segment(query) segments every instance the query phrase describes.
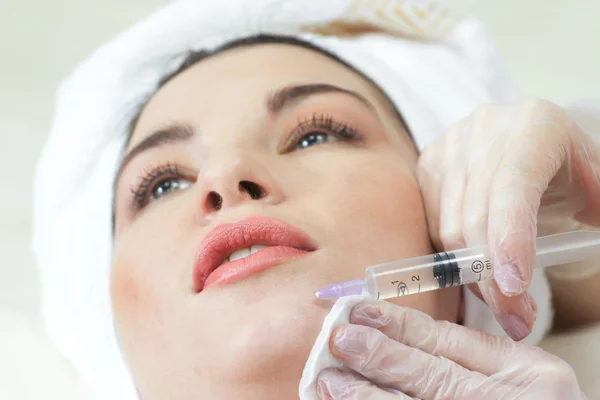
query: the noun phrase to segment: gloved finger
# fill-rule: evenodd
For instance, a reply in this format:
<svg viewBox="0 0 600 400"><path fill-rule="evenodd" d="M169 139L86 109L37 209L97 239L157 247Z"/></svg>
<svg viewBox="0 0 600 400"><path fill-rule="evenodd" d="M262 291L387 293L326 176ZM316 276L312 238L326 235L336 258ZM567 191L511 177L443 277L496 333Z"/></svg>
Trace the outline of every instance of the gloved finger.
<svg viewBox="0 0 600 400"><path fill-rule="evenodd" d="M461 230L466 242L466 246L472 247L487 243L489 227L488 223L490 202L489 198L486 194L490 193L494 175L500 159L495 162L492 155L488 163L484 163L478 172L472 172L469 176L462 213L464 215ZM535 320L535 314L528 298L522 295L514 298L505 296L506 287L501 286L511 279L506 279L506 273L495 274L495 281L485 281L477 284L480 296L486 303L500 324L513 340L521 340L528 336Z"/></svg>
<svg viewBox="0 0 600 400"><path fill-rule="evenodd" d="M522 131L509 138L508 147L513 150L504 154L502 161L492 179L490 198L488 226L488 242L490 246L492 262L494 266L494 276L504 294L510 296L517 295L525 291L531 279L535 257L535 241L537 234L537 218L542 196L548 187L550 182L556 175L567 159L571 146L563 126L554 122L545 123L535 118L535 122L521 127Z"/></svg>
<svg viewBox="0 0 600 400"><path fill-rule="evenodd" d="M491 305L497 320L514 340L521 340L531 332L535 318L531 304L522 294L528 286L531 280L535 259L535 241L537 234L537 218L543 194L566 160L569 151L568 138L560 124L540 122L540 118L531 118L535 123L528 123L529 119L525 116L521 131L509 137L507 147L513 150L505 153L491 181L488 223L488 240L495 281L480 283L479 287L486 302ZM505 296L519 296L515 299L510 299Z"/></svg>
<svg viewBox="0 0 600 400"><path fill-rule="evenodd" d="M520 341L527 337L531 332L536 319L537 305L534 299L526 292L516 296L508 297L502 293L495 280L487 280L477 283L483 301L489 306L498 322L509 336L515 341Z"/></svg>
<svg viewBox="0 0 600 400"><path fill-rule="evenodd" d="M500 129L496 132L490 131L490 127L503 127L506 121L496 120L505 113L497 113L496 106L481 107L472 118L472 137L470 142L472 147L469 152L468 181L465 190L460 230L467 247L481 246L488 243L488 225L490 201L490 194L494 176L499 166L507 146L507 136L504 129ZM470 285L473 292L481 298L489 307L507 333L515 340L521 340L529 334L535 317L531 305L522 298L518 299L509 299L503 295L497 284L490 282L485 282L477 285Z"/></svg>
<svg viewBox="0 0 600 400"><path fill-rule="evenodd" d="M440 203L440 235L444 250L475 246L487 243L488 235L488 199L492 178L495 173L505 146L506 136L504 131L500 131L496 134L489 132L490 118L495 118L495 106L482 107L470 118L448 132L445 150L451 165L446 165ZM531 330L535 317L531 305L522 299L511 300L501 295L496 285L486 283L486 297L479 292L481 300L486 301L502 325L513 339L520 340L527 336ZM498 121L491 126L502 126L503 121ZM493 147L496 151L481 151ZM464 141L465 136L469 138L468 142Z"/></svg>
<svg viewBox="0 0 600 400"><path fill-rule="evenodd" d="M576 149L573 153L573 168L574 174L584 190L583 196L586 200L585 208L576 215L576 219L586 224L596 226L600 226L600 149L598 145L598 141L593 141L593 137L598 138L600 133L600 117L598 113L598 106L591 103L581 102L578 104L574 104L566 110L571 120L575 122L571 126L573 141L577 143Z"/></svg>
<svg viewBox="0 0 600 400"><path fill-rule="evenodd" d="M486 301L477 283L472 284L467 285L467 286L472 293L480 299L480 300L484 302ZM527 295L527 299L529 303L529 304L533 310L534 315L537 315L538 307L537 303L533 297L528 293L526 291Z"/></svg>
<svg viewBox="0 0 600 400"><path fill-rule="evenodd" d="M487 225L489 181L495 170L499 161L504 141L504 135L490 133L490 125L494 126L494 119L497 106L489 105L481 107L467 119L461 123L456 132L448 132L456 135L455 148L450 153L454 161L452 165L446 165L445 179L442 194L440 220L440 228L444 250L450 250L483 244L487 242ZM496 151L488 151L492 147ZM496 123L501 125L502 121Z"/></svg>
<svg viewBox="0 0 600 400"><path fill-rule="evenodd" d="M447 400L454 399L456 393L467 394L474 388L479 388L485 381L487 377L478 372L470 371L447 358L435 356L391 339L377 329L359 325L350 324L337 327L332 334L330 342L330 348L332 355L350 368L364 376L378 386L393 389L409 395L430 400ZM496 354L488 354L489 358ZM474 349L470 349L471 355Z"/></svg>
<svg viewBox="0 0 600 400"><path fill-rule="evenodd" d="M355 373L343 372L336 369L326 369L321 372L318 378L317 385L317 392L321 400L360 400L364 399L393 400L415 400L414 398L399 392L392 393L389 391L378 387L368 380Z"/></svg>
<svg viewBox="0 0 600 400"><path fill-rule="evenodd" d="M365 301L354 306L350 314L350 323L362 325L377 329L390 339L429 354L435 357L443 357L468 369L489 376L503 369L512 359L517 348L517 344L504 337L489 335L455 324L444 321L436 321L428 315L417 310L398 306L387 302ZM483 354L483 357L475 357L474 354Z"/></svg>
<svg viewBox="0 0 600 400"><path fill-rule="evenodd" d="M439 224L441 193L442 184L444 180L444 176L445 168L439 168L440 157L445 157L443 151L440 151L440 147L445 141L440 142L436 141L428 145L424 150L419 158L417 173L417 179L422 192L424 208L431 240L433 245L440 252L443 248L439 232Z"/></svg>
<svg viewBox="0 0 600 400"><path fill-rule="evenodd" d="M452 162L445 166L445 177L441 187L439 221L439 239L444 246L437 251L447 251L466 247L462 230L463 206L465 191L467 184L467 164L464 158L457 154L462 146L457 144L452 148L448 149Z"/></svg>

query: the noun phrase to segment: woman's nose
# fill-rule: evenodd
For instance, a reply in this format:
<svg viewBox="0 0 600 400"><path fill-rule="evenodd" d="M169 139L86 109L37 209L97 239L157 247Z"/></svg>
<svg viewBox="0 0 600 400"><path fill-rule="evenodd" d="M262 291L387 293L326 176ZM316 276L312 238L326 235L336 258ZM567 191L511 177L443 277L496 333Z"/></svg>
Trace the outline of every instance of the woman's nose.
<svg viewBox="0 0 600 400"><path fill-rule="evenodd" d="M200 221L209 219L219 212L228 208L232 208L248 202L263 202L267 204L276 204L282 201L284 196L281 188L265 165L253 160L240 158L232 162L223 160L206 166L198 177L198 216Z"/></svg>

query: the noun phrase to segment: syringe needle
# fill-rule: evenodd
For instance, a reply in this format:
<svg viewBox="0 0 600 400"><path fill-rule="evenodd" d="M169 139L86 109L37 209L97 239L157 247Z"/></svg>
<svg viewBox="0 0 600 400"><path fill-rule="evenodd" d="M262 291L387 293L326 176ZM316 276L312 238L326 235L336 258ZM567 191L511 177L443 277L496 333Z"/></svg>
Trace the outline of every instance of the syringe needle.
<svg viewBox="0 0 600 400"><path fill-rule="evenodd" d="M344 282L331 284L324 287L320 289L316 292L316 296L320 299L333 300L342 297L357 294L362 294L365 288L365 281L360 279L356 279L354 280Z"/></svg>

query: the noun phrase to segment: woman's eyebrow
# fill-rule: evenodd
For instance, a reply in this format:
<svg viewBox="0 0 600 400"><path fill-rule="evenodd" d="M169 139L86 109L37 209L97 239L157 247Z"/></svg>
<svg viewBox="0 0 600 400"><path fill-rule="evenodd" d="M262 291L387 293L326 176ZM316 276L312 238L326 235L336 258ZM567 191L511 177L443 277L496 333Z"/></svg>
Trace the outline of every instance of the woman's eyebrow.
<svg viewBox="0 0 600 400"><path fill-rule="evenodd" d="M312 84L308 84L288 86L279 89L270 95L267 100L267 107L270 112L274 114L281 112L285 108L290 106L312 95L324 93L341 93L352 96L373 110L375 110L374 105L362 95L360 93L347 89L330 84L324 83L316 83Z"/></svg>
<svg viewBox="0 0 600 400"><path fill-rule="evenodd" d="M194 130L190 125L184 124L174 123L154 132L145 138L128 152L120 163L115 179L115 187L122 173L128 164L138 155L148 150L166 145L190 140L195 134Z"/></svg>

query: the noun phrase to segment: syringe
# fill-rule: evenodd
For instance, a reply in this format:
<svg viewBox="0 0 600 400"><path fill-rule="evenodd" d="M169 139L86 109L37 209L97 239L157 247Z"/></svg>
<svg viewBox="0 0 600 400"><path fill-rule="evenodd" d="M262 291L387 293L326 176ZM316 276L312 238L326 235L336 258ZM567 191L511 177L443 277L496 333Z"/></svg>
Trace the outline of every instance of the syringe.
<svg viewBox="0 0 600 400"><path fill-rule="evenodd" d="M345 296L359 294L367 294L374 298L385 299L469 284L493 278L493 269L487 245L445 252L366 267L365 278L332 284L322 288L316 293L317 297L324 299L335 299ZM536 239L536 255L534 268L543 268L551 266L579 262L600 254L600 232L590 231L577 231L541 237Z"/></svg>

